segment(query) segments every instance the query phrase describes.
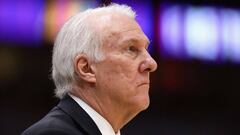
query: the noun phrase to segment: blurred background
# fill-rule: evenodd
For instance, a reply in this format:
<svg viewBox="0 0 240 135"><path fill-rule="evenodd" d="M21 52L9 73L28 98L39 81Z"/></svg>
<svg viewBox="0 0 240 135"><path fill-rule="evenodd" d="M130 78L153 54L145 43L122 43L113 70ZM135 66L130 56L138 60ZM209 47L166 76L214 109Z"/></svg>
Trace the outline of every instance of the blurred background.
<svg viewBox="0 0 240 135"><path fill-rule="evenodd" d="M51 54L55 36L62 24L70 17L78 12L83 11L88 8L92 8L108 4L112 2L127 4L131 6L137 13L137 19L146 34L151 40L150 53L156 60L158 64L158 70L152 74L151 79L152 84L150 90L151 104L148 110L141 113L122 129L122 134L129 135L239 135L240 117L239 118L240 110L239 106L240 100L240 2L236 1L220 0L164 0L154 1L148 0L144 1L134 0L50 0L46 1L40 0L0 0L0 135L16 135L44 116L59 101L54 96L54 85L50 77L51 71Z"/></svg>

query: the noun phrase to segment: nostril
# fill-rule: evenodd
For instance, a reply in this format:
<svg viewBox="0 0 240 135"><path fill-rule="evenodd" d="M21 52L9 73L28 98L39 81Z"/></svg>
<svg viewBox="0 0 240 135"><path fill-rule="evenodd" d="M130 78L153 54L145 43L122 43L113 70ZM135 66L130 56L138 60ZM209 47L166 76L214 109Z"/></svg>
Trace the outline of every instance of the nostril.
<svg viewBox="0 0 240 135"><path fill-rule="evenodd" d="M145 71L150 72L151 72L151 68L146 68Z"/></svg>

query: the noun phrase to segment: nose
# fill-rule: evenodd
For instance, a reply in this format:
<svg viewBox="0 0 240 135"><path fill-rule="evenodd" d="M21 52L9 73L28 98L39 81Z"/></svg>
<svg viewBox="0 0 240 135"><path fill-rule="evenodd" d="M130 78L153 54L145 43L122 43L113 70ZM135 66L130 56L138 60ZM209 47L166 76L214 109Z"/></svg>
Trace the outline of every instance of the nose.
<svg viewBox="0 0 240 135"><path fill-rule="evenodd" d="M152 72L156 70L157 69L157 65L156 61L152 58L148 52L147 51L146 56L142 63L141 63L139 68L140 72Z"/></svg>

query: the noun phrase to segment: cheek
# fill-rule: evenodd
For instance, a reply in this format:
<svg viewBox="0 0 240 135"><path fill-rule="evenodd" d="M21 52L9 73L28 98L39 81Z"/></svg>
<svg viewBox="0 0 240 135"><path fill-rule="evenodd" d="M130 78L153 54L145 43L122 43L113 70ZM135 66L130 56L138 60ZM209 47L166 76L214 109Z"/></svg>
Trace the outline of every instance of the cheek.
<svg viewBox="0 0 240 135"><path fill-rule="evenodd" d="M135 82L137 79L138 72L137 68L138 70L137 65L136 67L133 63L127 62L126 62L122 64L116 65L114 70L116 71L114 75L116 77L117 77L118 80L121 85L126 85L131 84L129 85L134 85L137 83Z"/></svg>
<svg viewBox="0 0 240 135"><path fill-rule="evenodd" d="M113 89L123 89L120 91L131 91L136 84L137 76L138 71L136 66L134 66L134 64L129 62L113 61L114 62L110 61L104 65L107 65L100 71L101 73L102 78L102 83L104 83L105 87L110 87Z"/></svg>

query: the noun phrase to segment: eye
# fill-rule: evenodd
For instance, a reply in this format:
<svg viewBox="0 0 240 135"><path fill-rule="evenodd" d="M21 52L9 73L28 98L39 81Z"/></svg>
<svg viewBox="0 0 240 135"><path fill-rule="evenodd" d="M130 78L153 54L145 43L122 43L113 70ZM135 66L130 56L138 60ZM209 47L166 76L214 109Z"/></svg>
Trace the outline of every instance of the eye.
<svg viewBox="0 0 240 135"><path fill-rule="evenodd" d="M128 51L133 52L138 52L138 48L134 46L129 46L128 49Z"/></svg>

